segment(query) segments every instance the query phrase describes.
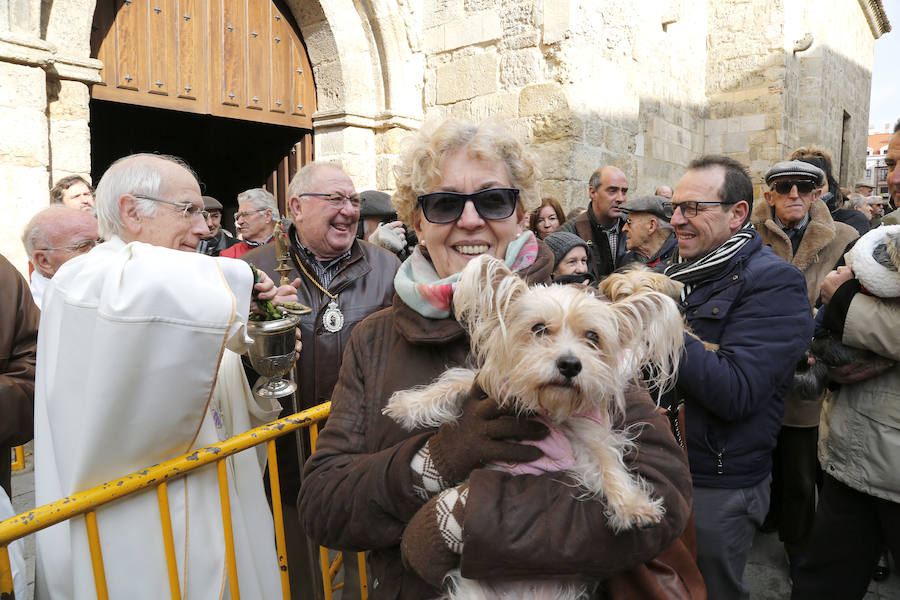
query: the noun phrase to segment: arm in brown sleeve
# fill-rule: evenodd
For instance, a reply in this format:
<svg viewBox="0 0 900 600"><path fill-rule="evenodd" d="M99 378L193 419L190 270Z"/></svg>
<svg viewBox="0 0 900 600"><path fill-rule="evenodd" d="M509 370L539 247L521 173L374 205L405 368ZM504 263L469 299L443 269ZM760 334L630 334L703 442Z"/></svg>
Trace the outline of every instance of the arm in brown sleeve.
<svg viewBox="0 0 900 600"><path fill-rule="evenodd" d="M569 477L556 473L514 476L504 472L480 469L472 472L464 525L464 548L461 561L462 574L468 578L562 576L573 575L601 580L619 571L652 559L669 546L683 531L690 515L692 499L691 477L685 454L675 441L666 418L658 413L645 391L634 388L627 394L626 425L645 423L637 439L637 450L625 457L626 465L650 484L655 495L663 499L666 512L661 522L651 527L628 530L616 535L608 525L603 502L577 499L577 490Z"/></svg>
<svg viewBox="0 0 900 600"><path fill-rule="evenodd" d="M0 304L4 307L0 332L0 444L12 446L22 444L32 439L34 416L34 389L37 335L40 313L33 300L25 280L5 258L0 257Z"/></svg>

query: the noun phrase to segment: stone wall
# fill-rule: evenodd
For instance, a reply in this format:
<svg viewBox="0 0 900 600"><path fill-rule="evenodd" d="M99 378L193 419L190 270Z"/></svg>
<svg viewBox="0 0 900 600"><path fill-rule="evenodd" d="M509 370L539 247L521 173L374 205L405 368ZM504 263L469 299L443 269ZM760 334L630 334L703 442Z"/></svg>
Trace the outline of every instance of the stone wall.
<svg viewBox="0 0 900 600"><path fill-rule="evenodd" d="M854 1L829 4L826 11L821 5L793 0L801 4L796 35L812 35L813 43L809 50L799 54L801 74L798 99L799 127L799 145L814 143L822 146L832 154L834 163L834 176L840 180L841 185L852 188L854 183L863 177L865 166L865 154L871 85L871 67L875 41L864 13ZM845 136L842 140L845 114L848 118ZM841 165L842 147L845 160Z"/></svg>
<svg viewBox="0 0 900 600"><path fill-rule="evenodd" d="M509 121L511 127L534 151L543 174L543 193L558 198L567 209L587 202L587 181L593 170L605 164L615 164L627 173L634 191L649 194L658 184L673 184L688 161L703 150L702 125L705 108L703 70L705 51L705 3L668 1L594 2L520 0L498 3L482 0L425 0L424 44L426 59L424 102L427 117L437 119L452 115L477 120L494 117Z"/></svg>

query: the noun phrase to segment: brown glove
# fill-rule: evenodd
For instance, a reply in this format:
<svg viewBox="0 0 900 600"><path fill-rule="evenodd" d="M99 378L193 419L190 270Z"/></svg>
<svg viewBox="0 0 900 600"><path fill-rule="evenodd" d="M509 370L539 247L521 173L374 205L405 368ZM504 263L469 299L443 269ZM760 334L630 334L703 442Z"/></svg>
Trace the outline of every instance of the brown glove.
<svg viewBox="0 0 900 600"><path fill-rule="evenodd" d="M409 569L414 570L423 580L436 587L440 587L447 572L458 566L463 546L463 524L465 507L468 491L468 483L445 490L423 505L410 521L404 531L401 541L401 552L404 565Z"/></svg>
<svg viewBox="0 0 900 600"><path fill-rule="evenodd" d="M491 461L516 463L530 462L542 458L543 452L535 446L520 444L509 440L541 440L549 434L548 428L539 422L512 415L509 409L500 409L494 400L488 399L479 386L474 384L462 406L462 415L457 422L444 424L428 441L432 459L441 477L446 481L454 484L466 480L471 471Z"/></svg>

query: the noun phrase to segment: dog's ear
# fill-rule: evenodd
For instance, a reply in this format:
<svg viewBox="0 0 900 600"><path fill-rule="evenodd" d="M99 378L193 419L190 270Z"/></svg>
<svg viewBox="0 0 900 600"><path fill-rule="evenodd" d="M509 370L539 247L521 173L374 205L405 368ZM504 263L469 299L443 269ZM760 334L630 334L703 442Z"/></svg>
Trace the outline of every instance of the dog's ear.
<svg viewBox="0 0 900 600"><path fill-rule="evenodd" d="M477 346L478 339L488 335L493 326L503 327L503 315L510 304L528 288L525 282L513 273L502 261L487 255L482 255L470 261L461 273L460 279L454 292L452 304L456 318L469 332L472 337L473 346Z"/></svg>
<svg viewBox="0 0 900 600"><path fill-rule="evenodd" d="M634 377L640 376L641 371L646 369L650 371L651 377L660 389L665 390L673 385L684 343L684 330L681 315L673 299L664 293L639 285L631 295L620 295L619 300L611 303L611 308L616 318L621 346L630 350L631 361L625 366L632 371Z"/></svg>
<svg viewBox="0 0 900 600"><path fill-rule="evenodd" d="M600 292L611 301L615 302L635 293L640 289L653 290L663 293L678 301L682 290L683 284L672 279L663 274L654 272L644 266L631 266L630 268L612 273L597 285Z"/></svg>

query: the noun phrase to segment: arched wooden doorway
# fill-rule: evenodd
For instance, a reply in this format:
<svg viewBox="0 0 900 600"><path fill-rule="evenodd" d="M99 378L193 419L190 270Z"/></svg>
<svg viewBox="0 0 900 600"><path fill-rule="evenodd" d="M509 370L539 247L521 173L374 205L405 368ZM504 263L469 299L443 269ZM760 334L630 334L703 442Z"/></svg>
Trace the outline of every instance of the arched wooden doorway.
<svg viewBox="0 0 900 600"><path fill-rule="evenodd" d="M235 195L246 188L264 187L273 193L284 210L287 184L298 168L313 159L312 115L315 111L315 90L307 52L289 12L276 0L100 0L95 11L92 32L92 56L103 60L102 82L94 85L91 94L92 175L96 181L112 160L131 152L155 151L182 156L193 166L209 194L218 198L229 211L236 206ZM232 226L228 217L222 223Z"/></svg>

